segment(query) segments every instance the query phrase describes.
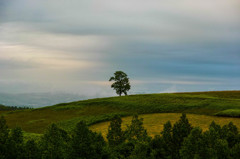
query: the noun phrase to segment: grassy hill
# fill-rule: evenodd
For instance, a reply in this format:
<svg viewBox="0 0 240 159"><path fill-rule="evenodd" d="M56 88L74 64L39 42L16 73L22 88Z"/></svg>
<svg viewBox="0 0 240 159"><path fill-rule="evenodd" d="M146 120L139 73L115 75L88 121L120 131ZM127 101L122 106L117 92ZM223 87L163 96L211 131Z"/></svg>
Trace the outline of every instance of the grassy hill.
<svg viewBox="0 0 240 159"><path fill-rule="evenodd" d="M12 111L0 111L0 113L4 115L10 128L17 126L20 126L25 132L39 133L43 133L47 126L52 123L57 123L61 127L67 130L71 130L75 125L75 124L81 120L86 120L89 125L90 125L111 119L113 115L118 114L122 116L128 116L137 113L141 114L158 113L182 113L182 112L195 114L212 115L231 116L233 111L235 117L237 113L240 113L240 91L219 91L217 92L205 92L183 93L174 93L152 94L134 95L119 97L115 97L95 99L66 103L35 109Z"/></svg>

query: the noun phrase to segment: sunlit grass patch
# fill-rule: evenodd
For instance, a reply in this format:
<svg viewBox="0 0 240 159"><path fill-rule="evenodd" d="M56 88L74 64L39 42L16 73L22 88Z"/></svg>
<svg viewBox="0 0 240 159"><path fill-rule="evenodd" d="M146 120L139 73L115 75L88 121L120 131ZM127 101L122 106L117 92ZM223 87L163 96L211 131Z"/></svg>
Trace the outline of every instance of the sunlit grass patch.
<svg viewBox="0 0 240 159"><path fill-rule="evenodd" d="M231 117L240 117L240 109L229 109L216 113L216 116L220 116Z"/></svg>
<svg viewBox="0 0 240 159"><path fill-rule="evenodd" d="M143 118L144 127L147 129L149 135L153 137L155 135L160 135L160 133L163 129L163 125L168 121L169 121L173 124L177 121L178 121L181 115L181 113L158 113L156 114L149 114L139 115L140 118ZM212 121L214 121L218 124L223 125L225 125L232 121L240 130L240 118L232 118L220 117L203 115L193 114L187 114L187 118L188 118L191 125L201 127L205 132L208 128ZM101 132L105 138L108 131L108 127L110 123L111 122L104 122L102 123L101 123L90 126L90 129L97 132ZM127 117L123 117L122 120L123 120L122 127L124 130L131 122L132 118L133 117L129 116Z"/></svg>
<svg viewBox="0 0 240 159"><path fill-rule="evenodd" d="M38 120L34 120L28 121L28 124L36 124L40 122L44 122L46 120L44 119L40 119Z"/></svg>
<svg viewBox="0 0 240 159"><path fill-rule="evenodd" d="M36 142L40 141L40 139L42 136L42 134L32 133L27 132L23 132L23 135L24 141L33 140L38 141Z"/></svg>
<svg viewBox="0 0 240 159"><path fill-rule="evenodd" d="M74 129L77 123L81 121L85 121L87 125L90 125L102 122L111 120L115 115L124 116L130 115L128 113L124 113L118 112L120 113L113 113L100 115L94 116L82 116L70 119L71 120L66 120L58 122L57 125L61 128L67 131L70 131Z"/></svg>

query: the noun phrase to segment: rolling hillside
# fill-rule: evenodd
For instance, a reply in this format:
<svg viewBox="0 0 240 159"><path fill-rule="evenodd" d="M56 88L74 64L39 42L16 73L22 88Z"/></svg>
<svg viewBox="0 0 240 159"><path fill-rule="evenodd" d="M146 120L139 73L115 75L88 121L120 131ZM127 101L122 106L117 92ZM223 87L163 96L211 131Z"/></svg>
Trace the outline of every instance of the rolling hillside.
<svg viewBox="0 0 240 159"><path fill-rule="evenodd" d="M46 107L35 109L12 111L0 111L0 113L4 115L10 128L17 126L20 126L25 132L39 133L43 133L47 126L52 123L57 123L61 127L67 130L72 129L79 120L86 120L89 125L90 125L111 119L113 115L118 114L122 116L128 116L137 113L141 114L160 113L179 113L183 112L188 113L206 115L211 115L232 116L227 109L237 113L233 116L237 117L240 114L235 115L240 112L240 91L220 91L218 92L206 92L184 93L174 93L152 94L134 95L119 97L103 98L80 101L68 103L64 103Z"/></svg>

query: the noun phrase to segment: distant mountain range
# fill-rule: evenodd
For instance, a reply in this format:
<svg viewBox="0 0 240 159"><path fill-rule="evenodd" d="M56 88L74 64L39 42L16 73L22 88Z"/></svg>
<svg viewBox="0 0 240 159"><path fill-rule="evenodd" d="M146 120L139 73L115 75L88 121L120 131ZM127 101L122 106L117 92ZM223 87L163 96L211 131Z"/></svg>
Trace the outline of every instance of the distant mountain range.
<svg viewBox="0 0 240 159"><path fill-rule="evenodd" d="M48 106L60 103L75 101L86 99L89 99L90 97L78 95L79 94L60 93L28 93L16 94L0 93L0 104L2 104L8 106L26 106L35 108L39 107Z"/></svg>

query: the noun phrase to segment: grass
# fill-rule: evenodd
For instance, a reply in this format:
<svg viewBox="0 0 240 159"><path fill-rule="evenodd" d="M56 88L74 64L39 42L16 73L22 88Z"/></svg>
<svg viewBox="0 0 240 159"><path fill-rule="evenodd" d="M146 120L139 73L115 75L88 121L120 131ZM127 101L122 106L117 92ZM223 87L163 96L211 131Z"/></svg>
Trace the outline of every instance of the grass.
<svg viewBox="0 0 240 159"><path fill-rule="evenodd" d="M147 114L139 115L139 118L143 118L144 120L143 119L144 126L150 136L160 135L160 133L163 129L163 125L168 121L171 121L172 125L173 124L180 119L181 113L158 113L154 114ZM192 125L196 127L197 126L203 129L203 131L206 131L209 127L209 126L213 120L214 121L222 126L232 121L240 130L240 118L228 118L212 116L193 114L187 114L187 117ZM106 137L108 129L110 122L103 122L101 123L95 124L91 126L90 125L90 129L97 132L101 132L104 137ZM125 130L126 126L131 124L132 117L128 116L121 119L123 120L122 127Z"/></svg>
<svg viewBox="0 0 240 159"><path fill-rule="evenodd" d="M224 110L219 112L215 114L216 116L231 117L240 117L240 109L226 109L228 110Z"/></svg>
<svg viewBox="0 0 240 159"><path fill-rule="evenodd" d="M205 92L183 93L174 93L152 94L132 95L128 96L116 97L93 99L68 103L63 103L55 105L36 109L32 109L13 111L0 111L0 114L4 115L10 128L17 126L19 126L25 131L31 133L36 133L40 134L44 132L48 125L52 123L57 123L61 127L67 130L71 130L79 120L86 120L89 125L109 120L113 115L118 114L122 116L128 116L134 113L142 114L159 113L182 113L182 112L194 114L209 115L213 116L214 115L225 110L232 109L240 109L240 91L220 91L218 92Z"/></svg>
<svg viewBox="0 0 240 159"><path fill-rule="evenodd" d="M36 141L36 142L40 141L40 140L43 135L41 134L31 133L27 132L23 132L23 135L24 141L32 140L31 139Z"/></svg>
<svg viewBox="0 0 240 159"><path fill-rule="evenodd" d="M94 116L84 116L73 118L69 120L66 120L58 122L57 124L59 127L64 129L65 130L70 131L74 129L76 125L79 121L84 120L86 121L87 125L91 125L102 122L111 120L116 114L122 116L127 116L131 114L123 113L112 113L110 114L106 114Z"/></svg>

